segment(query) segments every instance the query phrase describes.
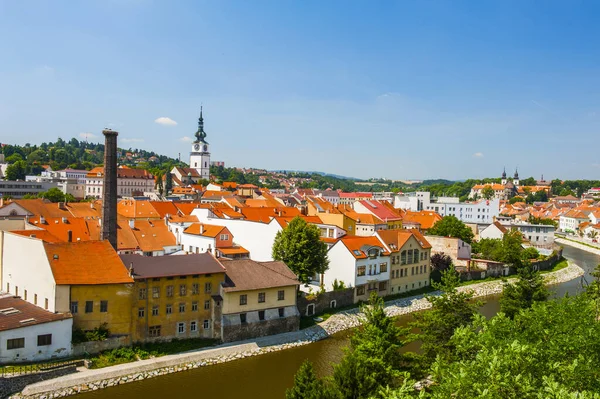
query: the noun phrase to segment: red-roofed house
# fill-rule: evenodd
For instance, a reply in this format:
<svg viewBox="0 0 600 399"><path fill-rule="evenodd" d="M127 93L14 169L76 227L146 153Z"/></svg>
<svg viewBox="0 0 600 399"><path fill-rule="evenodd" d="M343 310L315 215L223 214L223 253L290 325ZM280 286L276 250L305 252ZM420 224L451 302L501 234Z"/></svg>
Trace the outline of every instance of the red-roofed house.
<svg viewBox="0 0 600 399"><path fill-rule="evenodd" d="M353 206L355 211L359 213L367 213L375 216L386 223L388 229L402 229L402 218L400 214L391 207L385 205L379 201L373 200L363 200L361 201L356 201Z"/></svg>

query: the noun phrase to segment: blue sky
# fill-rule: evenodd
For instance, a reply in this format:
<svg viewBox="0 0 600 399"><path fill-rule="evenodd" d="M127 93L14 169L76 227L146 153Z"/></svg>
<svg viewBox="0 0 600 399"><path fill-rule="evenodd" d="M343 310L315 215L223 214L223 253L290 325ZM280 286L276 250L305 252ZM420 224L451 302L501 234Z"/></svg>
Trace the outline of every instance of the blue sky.
<svg viewBox="0 0 600 399"><path fill-rule="evenodd" d="M600 179L600 24L600 3L591 1L284 1L156 1L144 0L32 1L0 1L0 142L23 144L83 136L99 140L104 126L119 130L119 146L144 148L188 160L189 139L195 131L200 103L204 105L205 125L214 160L224 160L227 165L294 170L317 170L358 177L459 179L500 175L504 165L510 173L518 166L521 176ZM172 124L156 123L157 118L169 118Z"/></svg>

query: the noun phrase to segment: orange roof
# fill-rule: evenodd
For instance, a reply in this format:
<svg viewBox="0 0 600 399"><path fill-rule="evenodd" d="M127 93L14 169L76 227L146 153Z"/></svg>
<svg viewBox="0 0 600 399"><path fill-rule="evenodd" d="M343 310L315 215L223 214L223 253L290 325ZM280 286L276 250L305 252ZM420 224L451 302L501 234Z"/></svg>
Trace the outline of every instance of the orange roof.
<svg viewBox="0 0 600 399"><path fill-rule="evenodd" d="M366 237L356 236L344 236L340 240L352 254L355 258L360 259L367 258L368 256L366 253L370 247L376 247L383 248L383 254L388 255L389 253L382 244L377 237L373 236Z"/></svg>
<svg viewBox="0 0 600 399"><path fill-rule="evenodd" d="M504 190L505 188L506 187L501 184L494 183L492 184L479 184L472 187L472 189L477 190L481 190L486 187L491 187L494 191Z"/></svg>
<svg viewBox="0 0 600 399"><path fill-rule="evenodd" d="M199 207L200 207L201 204L197 203L187 202L174 202L175 207L184 215L190 215L193 210Z"/></svg>
<svg viewBox="0 0 600 399"><path fill-rule="evenodd" d="M139 246L138 242L132 230L129 226L128 221L122 219L117 221L117 248L119 251L126 250L138 250Z"/></svg>
<svg viewBox="0 0 600 399"><path fill-rule="evenodd" d="M17 234L28 237L35 238L42 240L46 242L53 243L64 242L56 237L46 230L12 230L11 233Z"/></svg>
<svg viewBox="0 0 600 399"><path fill-rule="evenodd" d="M362 200L358 202L364 207L372 214L376 216L380 219L384 221L394 221L399 220L402 218L393 207L389 207L382 204L385 201L369 200Z"/></svg>
<svg viewBox="0 0 600 399"><path fill-rule="evenodd" d="M64 242L68 242L68 231L71 231L71 235L72 241L84 241L95 240L99 238L91 235L85 219L81 218L66 217L60 218L45 218L45 223L40 223L40 217L32 217L28 220L30 224L48 231L55 237Z"/></svg>
<svg viewBox="0 0 600 399"><path fill-rule="evenodd" d="M163 218L168 214L171 215L175 215L179 212L178 211L177 207L174 205L172 201L149 201L150 204L162 219Z"/></svg>
<svg viewBox="0 0 600 399"><path fill-rule="evenodd" d="M304 219L307 223L312 224L323 224L323 221L317 216L313 216L297 215L301 218ZM276 216L275 218L278 223L284 228L296 217L282 217Z"/></svg>
<svg viewBox="0 0 600 399"><path fill-rule="evenodd" d="M173 216L169 216L169 221L175 223L194 223L199 221L197 216L193 215L171 215Z"/></svg>
<svg viewBox="0 0 600 399"><path fill-rule="evenodd" d="M67 208L73 217L100 217L102 210L102 201L100 200L91 202L73 203L66 204Z"/></svg>
<svg viewBox="0 0 600 399"><path fill-rule="evenodd" d="M237 247L221 247L217 248L217 251L222 253L223 254L227 255L244 254L249 254L249 251L244 248L240 246L235 246Z"/></svg>
<svg viewBox="0 0 600 399"><path fill-rule="evenodd" d="M87 242L57 243L43 243L46 253L56 284L61 285L87 285L133 283L133 279L129 275L123 263L108 241L89 241Z"/></svg>
<svg viewBox="0 0 600 399"><path fill-rule="evenodd" d="M128 218L152 218L156 219L161 218L160 214L155 210L150 201L144 200L137 201L135 200L120 200L117 205L117 213L122 216Z"/></svg>
<svg viewBox="0 0 600 399"><path fill-rule="evenodd" d="M12 201L32 214L37 216L41 215L45 217L54 217L71 216L71 215L67 208L62 209L59 207L59 203L53 203L46 200L40 199L17 199Z"/></svg>
<svg viewBox="0 0 600 399"><path fill-rule="evenodd" d="M158 221L136 220L134 230L133 228L133 233L138 244L141 250L145 252L164 250L164 247L169 246L176 246L176 241L175 236L170 232L164 222ZM130 228L128 224L126 228Z"/></svg>
<svg viewBox="0 0 600 399"><path fill-rule="evenodd" d="M246 207L239 210L245 216L243 217L247 220L259 222L268 223L272 220L271 219L277 216L280 217L292 217L300 215L299 209L291 207L272 207L258 208Z"/></svg>
<svg viewBox="0 0 600 399"><path fill-rule="evenodd" d="M282 203L274 199L268 199L264 198L266 199L247 199L244 204L248 207L278 207L282 206Z"/></svg>
<svg viewBox="0 0 600 399"><path fill-rule="evenodd" d="M245 206L245 205L240 202L236 197L230 196L232 197L227 197L223 198L223 203L225 203L232 208L232 209L236 207L241 208Z"/></svg>
<svg viewBox="0 0 600 399"><path fill-rule="evenodd" d="M198 235L208 237L216 237L225 227L223 226L211 225L199 223L194 223L184 230L184 233L189 234Z"/></svg>
<svg viewBox="0 0 600 399"><path fill-rule="evenodd" d="M237 183L235 182L223 182L223 187L226 188L230 188L235 189L237 187Z"/></svg>
<svg viewBox="0 0 600 399"><path fill-rule="evenodd" d="M375 233L381 238L381 240L384 242L392 249L392 252L396 252L400 251L409 239L413 237L418 241L422 248L427 249L432 247L430 243L426 239L417 229L396 229L394 230L380 230Z"/></svg>
<svg viewBox="0 0 600 399"><path fill-rule="evenodd" d="M418 223L421 225L421 229L426 230L432 228L434 224L442 219L441 215L435 212L431 211L420 211L418 212L406 211L403 217L403 223Z"/></svg>
<svg viewBox="0 0 600 399"><path fill-rule="evenodd" d="M202 198L219 197L220 195L220 197L228 195L231 195L231 193L229 193L221 191L216 191L208 190L203 193Z"/></svg>
<svg viewBox="0 0 600 399"><path fill-rule="evenodd" d="M353 220L358 224L377 225L387 224L376 216L372 214L364 213L358 213L349 206L343 205L338 205L338 210L347 217Z"/></svg>

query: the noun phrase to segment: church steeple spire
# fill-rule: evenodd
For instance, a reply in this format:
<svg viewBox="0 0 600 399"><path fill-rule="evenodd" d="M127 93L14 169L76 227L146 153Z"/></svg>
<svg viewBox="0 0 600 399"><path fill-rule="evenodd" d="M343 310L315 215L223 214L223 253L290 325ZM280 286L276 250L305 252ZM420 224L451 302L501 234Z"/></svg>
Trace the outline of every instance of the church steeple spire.
<svg viewBox="0 0 600 399"><path fill-rule="evenodd" d="M502 175L502 179L506 179L507 177L505 167L504 167Z"/></svg>
<svg viewBox="0 0 600 399"><path fill-rule="evenodd" d="M198 129L196 133L195 132L196 142L205 142L206 132L204 132L203 110L201 105L200 117L199 115L198 124Z"/></svg>

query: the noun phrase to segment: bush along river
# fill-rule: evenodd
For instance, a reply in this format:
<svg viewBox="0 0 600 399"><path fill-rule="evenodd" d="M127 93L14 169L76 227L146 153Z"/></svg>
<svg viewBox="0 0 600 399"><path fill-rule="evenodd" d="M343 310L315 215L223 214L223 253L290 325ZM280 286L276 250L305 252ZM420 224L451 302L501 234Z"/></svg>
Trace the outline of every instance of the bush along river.
<svg viewBox="0 0 600 399"><path fill-rule="evenodd" d="M317 342L257 356L247 357L237 360L166 375L84 393L77 395L83 399L114 399L123 398L142 399L172 397L191 397L202 396L210 397L280 399L284 397L286 388L293 386L293 378L299 367L306 358L312 361L318 374L323 376L332 373L332 363L338 362L343 355L342 348L346 347L352 330L345 330ZM566 245L562 255L584 270L584 275L556 285L550 289L559 297L569 294L575 294L581 291L583 281L591 281L591 273L600 262L600 256ZM499 311L499 297L493 293L498 289L491 284L488 294L492 295L485 298L480 312L489 318ZM341 330L356 323L350 315L347 320L336 318L337 325L333 327ZM405 326L413 319L410 313L398 316L398 325ZM392 306L390 312L394 315L402 314L404 308ZM424 308L419 300L413 302L413 309ZM415 350L416 346L406 346L404 350Z"/></svg>

